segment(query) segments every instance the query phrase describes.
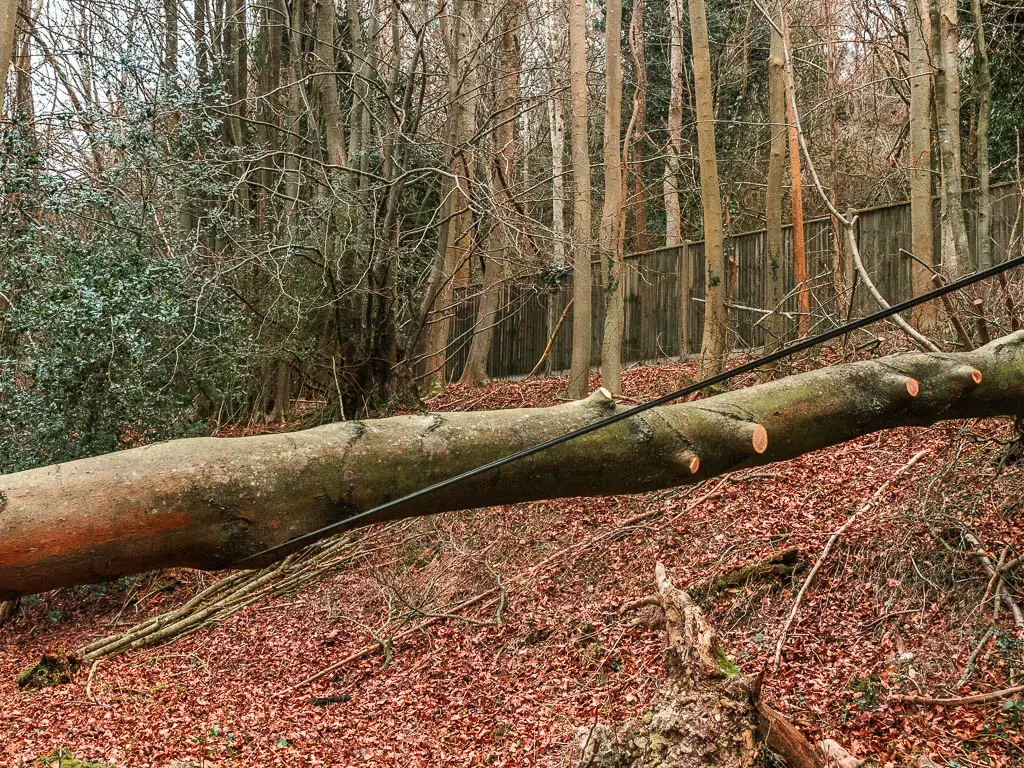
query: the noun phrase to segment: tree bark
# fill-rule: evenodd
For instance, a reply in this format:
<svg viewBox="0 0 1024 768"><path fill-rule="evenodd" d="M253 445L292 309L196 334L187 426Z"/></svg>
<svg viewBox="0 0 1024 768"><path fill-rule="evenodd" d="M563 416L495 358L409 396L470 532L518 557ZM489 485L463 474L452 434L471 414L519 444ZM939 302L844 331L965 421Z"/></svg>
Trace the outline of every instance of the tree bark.
<svg viewBox="0 0 1024 768"><path fill-rule="evenodd" d="M502 274L507 265L508 229L507 218L514 215L514 207L510 188L515 160L514 119L519 97L519 75L522 63L517 32L519 27L523 0L506 0L501 10L500 71L497 78L497 106L494 119L497 124L494 134L494 167L491 185L495 215L484 260L485 264L484 285L465 367L459 383L475 386L487 382L487 362L490 352L498 308Z"/></svg>
<svg viewBox="0 0 1024 768"><path fill-rule="evenodd" d="M933 272L929 267L935 265L932 183L931 130L930 108L931 104L931 68L926 41L930 40L930 21L922 0L909 0L907 9L910 68L909 147L908 171L911 214L911 246L915 259L911 266L913 294L920 295L932 289ZM912 324L927 335L934 332L938 325L938 304L929 301L913 310Z"/></svg>
<svg viewBox="0 0 1024 768"><path fill-rule="evenodd" d="M768 65L768 80L769 92L768 101L771 136L765 207L767 259L766 266L766 308L775 312L766 322L767 342L770 348L779 348L786 337L786 319L781 313L785 293L784 282L784 251L782 221L782 208L787 136L786 83L782 35L772 29Z"/></svg>
<svg viewBox="0 0 1024 768"><path fill-rule="evenodd" d="M621 352L624 314L622 233L623 173L620 150L622 109L621 31L622 23L622 0L608 0L605 24L605 81L606 99L603 144L604 172L604 197L600 233L600 259L605 302L605 312L601 360L602 383L614 394L620 393L621 385Z"/></svg>
<svg viewBox="0 0 1024 768"><path fill-rule="evenodd" d="M549 408L399 416L387 419L343 422L299 432L239 438L201 438L178 440L0 477L0 600L165 567L226 568L239 559L498 458L594 422L624 409L600 389L587 399ZM915 353L821 369L694 402L664 406L360 521L356 525L452 510L568 496L634 493L691 483L741 468L782 460L888 427L929 424L942 420L1024 413L1024 332L1017 332L976 350L955 354Z"/></svg>
<svg viewBox="0 0 1024 768"><path fill-rule="evenodd" d="M806 252L802 195L802 174L795 102L796 94L792 89L796 86L787 82L787 92L786 105L788 129L788 143L790 166L793 259L798 308L798 334L801 338L807 336L810 331L811 312L810 307L810 291ZM780 14L781 27L787 48L792 51L789 34L789 27L784 14Z"/></svg>
<svg viewBox="0 0 1024 768"><path fill-rule="evenodd" d="M972 11L975 28L975 49L977 76L978 115L976 133L976 165L978 180L976 207L977 245L978 267L982 269L993 265L991 236L991 198L990 187L989 134L992 104L992 86L987 43L980 0L972 0Z"/></svg>
<svg viewBox="0 0 1024 768"><path fill-rule="evenodd" d="M624 147L624 151L629 153L629 164L623 169L629 180L628 204L633 220L635 250L643 252L649 250L649 242L646 223L646 205L644 183L644 167L643 152L646 139L647 83L645 48L646 36L644 26L644 0L634 0L629 29L629 41L634 63L636 83L634 94L633 117L633 131L629 147Z"/></svg>
<svg viewBox="0 0 1024 768"><path fill-rule="evenodd" d="M666 225L666 246L678 246L682 244L682 228L678 178L682 148L683 62L684 51L681 0L669 0L669 40L670 94L667 117L668 142L666 149L665 174L663 182L663 191Z"/></svg>
<svg viewBox="0 0 1024 768"><path fill-rule="evenodd" d="M431 392L447 384L447 357L454 298L454 286L467 287L470 281L470 258L476 247L474 220L471 208L474 155L474 135L476 131L476 105L479 98L475 73L472 38L480 13L481 0L461 0L454 4L450 22L452 26L449 46L449 97L451 101L449 132L451 147L450 161L453 184L449 196L447 238L444 251L443 271L434 304L434 317L427 334L426 389Z"/></svg>
<svg viewBox="0 0 1024 768"><path fill-rule="evenodd" d="M549 92L546 99L552 166L552 250L551 261L557 267L564 267L566 263L565 194L564 164L565 134L564 96L562 92L565 77L564 60L564 27L560 25L565 21L561 6L548 0L541 4L545 15L543 27L549 70Z"/></svg>
<svg viewBox="0 0 1024 768"><path fill-rule="evenodd" d="M7 76L13 57L16 35L19 0L0 0L0 81L5 87L1 90L6 91Z"/></svg>
<svg viewBox="0 0 1024 768"><path fill-rule="evenodd" d="M933 79L941 173L940 196L943 234L941 261L944 274L953 280L967 270L970 260L970 252L962 204L960 113L960 88L956 0L928 0L931 31L931 56L933 64Z"/></svg>
<svg viewBox="0 0 1024 768"><path fill-rule="evenodd" d="M570 398L581 399L587 390L592 346L592 265L591 182L588 131L588 106L586 32L586 0L570 0L569 16L571 126L571 147L574 189L573 214L573 328L571 366L566 392Z"/></svg>
<svg viewBox="0 0 1024 768"><path fill-rule="evenodd" d="M714 107L711 74L710 48L704 0L688 0L693 54L694 93L696 105L697 129L704 235L705 287L705 317L698 378L703 379L721 371L728 345L728 320L726 308L727 276L725 266L723 221L716 152Z"/></svg>
<svg viewBox="0 0 1024 768"><path fill-rule="evenodd" d="M316 0L315 7L317 33L315 47L318 68L322 74L319 80L318 87L323 115L328 161L334 166L347 166L344 126L344 120L341 110L341 101L337 81L337 68L335 50L336 8L333 0Z"/></svg>

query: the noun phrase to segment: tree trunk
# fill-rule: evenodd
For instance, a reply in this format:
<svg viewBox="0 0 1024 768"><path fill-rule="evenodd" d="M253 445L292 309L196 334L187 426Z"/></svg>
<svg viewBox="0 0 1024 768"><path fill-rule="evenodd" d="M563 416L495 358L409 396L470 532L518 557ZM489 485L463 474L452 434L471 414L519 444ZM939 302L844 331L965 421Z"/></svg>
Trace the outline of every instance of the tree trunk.
<svg viewBox="0 0 1024 768"><path fill-rule="evenodd" d="M991 208L989 146L989 133L992 103L992 85L986 36L980 0L972 0L972 10L975 29L975 54L976 58L978 111L976 134L976 162L978 185L976 206L977 214L976 222L977 228L978 267L982 269L993 265L991 236Z"/></svg>
<svg viewBox="0 0 1024 768"><path fill-rule="evenodd" d="M0 82L6 86L7 75L13 58L16 34L19 0L0 0ZM5 87L1 90L6 91Z"/></svg>
<svg viewBox="0 0 1024 768"><path fill-rule="evenodd" d="M506 226L497 220L492 226L485 252L485 271L483 277L483 286L476 315L476 319L465 365L459 380L460 384L472 386L483 386L488 382L487 365L494 334L494 327L497 320L501 290L501 279L506 259L504 244Z"/></svg>
<svg viewBox="0 0 1024 768"><path fill-rule="evenodd" d="M600 232L600 259L605 302L605 319L603 333L601 362L602 384L614 394L621 390L621 354L624 306L623 287L623 264L621 219L623 203L623 189L620 147L622 86L621 53L622 0L608 0L605 24L605 80L606 100L603 143L604 173L604 198Z"/></svg>
<svg viewBox="0 0 1024 768"><path fill-rule="evenodd" d="M165 567L223 568L246 556L511 453L597 421L624 408L600 390L587 399L549 408L417 415L337 423L305 431L240 438L199 438L173 441L0 477L0 600ZM1024 332L1018 332L973 351L954 354L915 353L825 368L690 403L664 406L374 516L361 519L357 525L451 510L568 496L634 493L696 482L737 469L782 460L888 427L931 424L942 419L1021 414L1024 397Z"/></svg>
<svg viewBox="0 0 1024 768"><path fill-rule="evenodd" d="M16 122L20 122L24 126L30 144L34 144L36 140L34 100L32 86L32 77L31 32L36 22L30 0L21 0L21 12L23 16L21 27L20 44L15 58L16 78L13 107Z"/></svg>
<svg viewBox="0 0 1024 768"><path fill-rule="evenodd" d="M357 162L366 139L362 134L362 111L364 107L368 86L365 48L359 11L361 3L357 0L347 0L346 5L347 24L350 52L352 59L352 99L349 111L349 141L347 155L353 163ZM352 180L353 185L357 187L359 179L355 176Z"/></svg>
<svg viewBox="0 0 1024 768"><path fill-rule="evenodd" d="M694 92L696 106L697 130L704 231L705 283L705 318L698 378L703 379L721 371L728 346L728 319L726 309L727 279L724 252L722 211L716 155L715 121L711 75L710 49L704 0L688 0L693 51Z"/></svg>
<svg viewBox="0 0 1024 768"><path fill-rule="evenodd" d="M564 16L559 5L547 0L542 5L545 15L543 26L549 70L549 91L546 102L552 163L552 250L551 261L557 267L564 267L566 263L565 194L564 164L565 144L565 131L564 98L562 92L565 74L563 54L564 48Z"/></svg>
<svg viewBox="0 0 1024 768"><path fill-rule="evenodd" d="M786 109L787 113L791 192L793 262L798 302L798 334L801 338L807 336L810 331L811 312L810 307L810 291L806 252L803 208L802 199L802 175L795 103L796 94L787 80ZM792 51L789 34L789 28L783 13L779 15L787 48Z"/></svg>
<svg viewBox="0 0 1024 768"><path fill-rule="evenodd" d="M679 197L679 182L680 158L682 150L683 94L683 55L684 48L681 0L669 0L669 46L670 92L667 120L668 141L666 150L665 173L663 184L663 193L666 223L666 246L679 246L682 242L682 227Z"/></svg>
<svg viewBox="0 0 1024 768"><path fill-rule="evenodd" d="M956 0L928 0L931 31L931 53L942 183L940 189L943 235L941 261L943 271L948 278L955 279L967 270L970 260L970 252L962 205L961 156L959 120L960 108L960 88Z"/></svg>
<svg viewBox="0 0 1024 768"><path fill-rule="evenodd" d="M769 91L768 102L771 137L765 207L767 260L766 267L766 308L775 312L766 323L767 341L769 348L778 348L786 338L786 319L781 313L785 295L784 278L784 252L782 222L782 208L787 136L786 83L782 36L772 29L768 64L769 72Z"/></svg>
<svg viewBox="0 0 1024 768"><path fill-rule="evenodd" d="M570 0L569 15L571 123L571 147L574 189L573 214L573 329L571 367L566 392L570 398L581 399L587 390L592 346L592 298L591 294L592 270L591 182L588 131L588 102L586 36L586 0Z"/></svg>
<svg viewBox="0 0 1024 768"><path fill-rule="evenodd" d="M517 32L520 22L523 0L507 0L500 11L503 18L499 56L500 60L500 71L497 78L497 102L494 119L497 126L494 132L495 153L491 187L495 215L485 256L484 285L465 367L460 382L464 384L478 385L487 382L487 367L498 307L502 273L507 263L507 218L514 216L514 207L510 187L515 162L514 119L519 97L519 75L521 68L521 59Z"/></svg>
<svg viewBox="0 0 1024 768"><path fill-rule="evenodd" d="M908 171L911 214L911 246L915 259L911 266L913 294L920 295L932 289L933 272L929 267L935 265L934 242L933 204L931 178L931 68L926 41L930 40L930 21L922 0L909 0L907 8L910 67L909 150ZM913 310L912 324L927 336L934 332L938 324L938 306L936 302L928 302Z"/></svg>
<svg viewBox="0 0 1024 768"><path fill-rule="evenodd" d="M318 89L323 114L325 138L329 163L336 166L347 166L347 160L344 130L344 119L342 115L340 96L337 81L337 68L335 50L336 9L334 0L316 0L315 10L317 32L315 46L318 68L322 74L319 80Z"/></svg>
<svg viewBox="0 0 1024 768"><path fill-rule="evenodd" d="M473 214L470 208L474 161L472 144L476 130L476 105L478 97L474 72L471 38L482 0L463 0L455 3L450 19L449 94L451 109L449 128L453 185L449 194L447 236L444 252L443 271L433 308L434 315L427 335L426 390L435 391L447 382L447 349L452 316L455 286L467 287L470 276L470 259L475 247L475 234Z"/></svg>
<svg viewBox="0 0 1024 768"><path fill-rule="evenodd" d="M644 183L644 169L643 150L646 139L647 82L645 51L644 8L644 0L634 0L629 30L629 41L634 63L636 81L633 110L633 132L630 146L623 149L629 152L629 166L623 169L630 181L629 204L633 222L635 250L642 252L649 250L649 244L646 225L646 207Z"/></svg>

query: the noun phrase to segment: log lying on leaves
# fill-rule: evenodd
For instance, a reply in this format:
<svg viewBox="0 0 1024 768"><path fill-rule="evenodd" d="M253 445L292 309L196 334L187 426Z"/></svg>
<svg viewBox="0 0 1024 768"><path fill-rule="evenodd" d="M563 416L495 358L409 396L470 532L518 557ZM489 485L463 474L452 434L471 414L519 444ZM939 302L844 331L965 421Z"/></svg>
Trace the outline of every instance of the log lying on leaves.
<svg viewBox="0 0 1024 768"><path fill-rule="evenodd" d="M623 408L600 391L585 400L549 408L417 415L334 424L300 432L240 438L202 438L173 441L0 477L0 600L170 566L218 569L261 550L510 453L598 420ZM1024 411L1024 331L961 354L909 354L821 369L698 401L658 408L374 517L362 518L359 524L446 511L566 496L632 493L680 485L744 467L786 459L887 427L930 424L943 419L1018 414Z"/></svg>
<svg viewBox="0 0 1024 768"><path fill-rule="evenodd" d="M765 557L744 563L725 572L715 578L709 587L711 593L742 586L759 579L775 579L779 581L788 580L802 565L802 554L797 548L787 548L772 553Z"/></svg>

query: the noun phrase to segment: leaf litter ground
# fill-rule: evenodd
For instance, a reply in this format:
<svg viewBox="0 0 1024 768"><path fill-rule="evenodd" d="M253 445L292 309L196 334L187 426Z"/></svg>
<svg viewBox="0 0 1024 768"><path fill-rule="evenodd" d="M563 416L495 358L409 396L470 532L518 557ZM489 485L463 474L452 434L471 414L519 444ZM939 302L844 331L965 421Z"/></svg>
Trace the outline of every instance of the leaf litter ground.
<svg viewBox="0 0 1024 768"><path fill-rule="evenodd" d="M1024 766L1021 707L924 708L893 702L891 693L950 695L1004 688L1019 680L1024 666L1020 634L1005 610L965 685L957 686L969 655L991 623L991 605L981 606L987 580L975 559L941 547L927 529L968 525L997 557L1006 544L1022 550L1021 471L1016 465L997 466L1010 425L996 420L887 431L790 461L707 481L700 486L637 496L558 500L409 520L366 532L354 567L298 593L249 607L221 624L165 646L106 659L62 687L21 692L13 678L47 651L71 649L181 602L219 576L184 570L154 573L103 586L61 590L30 600L14 623L0 630L0 764L17 766L62 749L78 757L128 768L203 766L571 766L573 731L593 721L620 723L638 716L660 683L661 623L652 608L621 616L618 606L651 592L656 560L703 602L735 661L750 675L770 666L775 641L802 580L760 580L712 594L714 576L783 548L796 548L812 563L831 534L918 450L928 454L847 532L809 590L786 645L780 671L765 678L767 698L814 738L836 738L853 752L886 768L907 764L921 753L962 766ZM473 389L452 386L428 404L437 411L553 405L564 380L545 379ZM672 390L690 366L636 367L624 375L624 395L640 400ZM506 591L500 625L494 624L497 603L485 601L453 618L453 605L499 585ZM369 644L376 650L307 685L295 685ZM391 642L391 637L437 615L432 625Z"/></svg>

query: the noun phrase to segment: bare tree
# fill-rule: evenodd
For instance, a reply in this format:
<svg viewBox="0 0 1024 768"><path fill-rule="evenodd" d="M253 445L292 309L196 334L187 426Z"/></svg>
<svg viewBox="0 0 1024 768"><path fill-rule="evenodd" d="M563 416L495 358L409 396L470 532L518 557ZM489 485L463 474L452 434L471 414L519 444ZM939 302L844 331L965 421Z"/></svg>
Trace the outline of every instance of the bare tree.
<svg viewBox="0 0 1024 768"><path fill-rule="evenodd" d="M448 129L451 154L451 183L448 191L447 232L437 289L433 304L434 317L428 332L425 385L428 390L436 389L446 383L449 335L455 302L455 286L467 288L470 278L470 262L476 246L476 232L471 204L474 176L474 147L477 124L476 113L479 91L474 63L478 49L472 39L480 18L482 0L455 0L448 23L450 27L448 92L451 100ZM350 159L353 154L353 143L350 139Z"/></svg>
<svg viewBox="0 0 1024 768"><path fill-rule="evenodd" d="M0 81L6 90L7 75L13 56L16 34L19 0L1 0L0 5Z"/></svg>
<svg viewBox="0 0 1024 768"><path fill-rule="evenodd" d="M682 242L679 185L680 158L683 147L682 133L683 117L683 87L684 30L681 0L668 0L669 20L669 42L670 94L666 126L668 137L663 184L663 194L666 224L666 246L679 246Z"/></svg>
<svg viewBox="0 0 1024 768"><path fill-rule="evenodd" d="M987 40L980 0L972 0L971 5L975 30L974 47L977 85L976 166L978 181L976 206L977 248L978 267L984 268L992 265L990 167L989 148L989 137L993 94Z"/></svg>
<svg viewBox="0 0 1024 768"><path fill-rule="evenodd" d="M929 0L929 12L931 31L931 55L941 173L940 206L942 221L942 246L941 261L943 272L950 278L958 277L968 267L970 251L962 204L960 113L960 86L957 15L957 0Z"/></svg>
<svg viewBox="0 0 1024 768"><path fill-rule="evenodd" d="M779 347L784 339L786 327L785 317L781 313L785 293L784 286L784 264L782 206L783 201L787 135L786 82L782 35L774 28L770 31L771 39L768 63L769 85L768 103L771 138L765 202L766 238L767 253L765 298L766 307L774 312L766 326L769 346Z"/></svg>
<svg viewBox="0 0 1024 768"><path fill-rule="evenodd" d="M487 381L487 364L499 307L501 280L507 262L510 234L515 228L509 221L514 215L512 184L515 159L514 125L519 99L519 78L522 63L518 35L524 0L498 0L502 4L498 10L500 35L497 72L493 164L491 171L491 195L494 212L484 257L484 286L477 314L476 328L471 341L465 366L460 381L465 384L476 385Z"/></svg>
<svg viewBox="0 0 1024 768"><path fill-rule="evenodd" d="M614 394L620 393L621 385L621 351L624 313L622 231L623 195L623 172L621 160L622 79L621 56L622 12L621 0L609 0L606 10L605 29L605 108L603 146L604 170L604 196L599 245L605 309L601 362L602 384Z"/></svg>
<svg viewBox="0 0 1024 768"><path fill-rule="evenodd" d="M728 344L728 317L726 307L727 278L724 251L724 238L715 135L715 118L711 72L710 48L704 0L689 0L694 82L704 235L705 285L705 318L698 378L705 378L721 371Z"/></svg>
<svg viewBox="0 0 1024 768"><path fill-rule="evenodd" d="M546 0L543 4L543 29L548 59L549 75L548 81L549 91L546 101L551 149L552 184L552 261L558 267L564 266L566 262L565 194L564 162L566 126L565 122L563 89L565 77L565 70L561 56L564 49L563 30L559 23L564 20L564 15L554 0Z"/></svg>
<svg viewBox="0 0 1024 768"><path fill-rule="evenodd" d="M571 145L574 191L573 216L573 330L571 368L567 390L570 397L582 398L588 387L592 342L591 338L592 324L592 266L591 183L588 129L589 108L588 103L586 37L586 0L569 0L569 15L571 118Z"/></svg>
<svg viewBox="0 0 1024 768"><path fill-rule="evenodd" d="M796 86L787 78L787 91L786 106L788 129L788 143L790 167L792 226L792 243L794 274L796 285L798 309L798 332L801 337L806 336L810 329L810 289L805 240L804 215L804 207L802 195L802 175L798 131L795 110L795 94L791 89ZM787 46L792 51L789 26L784 14L780 14L781 28Z"/></svg>
<svg viewBox="0 0 1024 768"><path fill-rule="evenodd" d="M921 0L908 0L907 7L908 35L908 48L910 64L909 155L907 162L911 211L911 235L914 260L911 268L914 294L919 295L933 288L932 271L935 263L932 183L931 126L931 79L932 73L927 46L930 35L930 20ZM928 302L915 309L912 323L926 335L934 330L938 323L937 305Z"/></svg>
<svg viewBox="0 0 1024 768"><path fill-rule="evenodd" d="M624 156L628 155L628 163L624 163L624 172L627 176L625 197L632 217L635 248L638 252L650 249L647 230L644 173L644 146L647 139L646 133L647 94L648 90L645 49L646 37L644 27L644 0L634 0L628 33L629 44L634 64L636 82L631 120L631 134L623 148Z"/></svg>

